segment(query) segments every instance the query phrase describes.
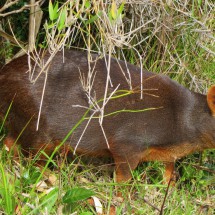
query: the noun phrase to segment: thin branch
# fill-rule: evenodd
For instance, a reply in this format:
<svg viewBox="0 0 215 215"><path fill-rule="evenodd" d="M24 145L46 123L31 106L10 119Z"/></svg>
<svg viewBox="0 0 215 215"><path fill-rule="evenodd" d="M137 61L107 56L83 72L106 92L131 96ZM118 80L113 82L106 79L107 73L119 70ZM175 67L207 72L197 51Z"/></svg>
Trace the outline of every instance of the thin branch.
<svg viewBox="0 0 215 215"><path fill-rule="evenodd" d="M34 4L31 4L25 5L19 9L11 11L6 13L2 13L2 15L0 12L0 17L5 17L9 15L16 14L21 12L34 6L39 5L39 3L42 1L40 0L38 1ZM2 8L0 11L1 13Z"/></svg>
<svg viewBox="0 0 215 215"><path fill-rule="evenodd" d="M20 45L24 46L25 44L25 43L17 39L14 39L14 37L8 34L2 30L0 30L0 36L1 36L7 40L8 40L16 45L22 44ZM18 40L18 44L17 42Z"/></svg>
<svg viewBox="0 0 215 215"><path fill-rule="evenodd" d="M146 203L153 208L158 211L161 212L161 210L157 207L151 203L145 198L143 198L144 202Z"/></svg>
<svg viewBox="0 0 215 215"><path fill-rule="evenodd" d="M173 177L173 173L174 169L171 174L170 181L169 179L168 185L166 190L164 199L161 207L159 215L163 215L163 211L165 204L166 200L169 190L171 183L173 179L172 175Z"/></svg>
<svg viewBox="0 0 215 215"><path fill-rule="evenodd" d="M6 4L0 9L0 13L7 9L13 5L19 2L19 0L15 0Z"/></svg>
<svg viewBox="0 0 215 215"><path fill-rule="evenodd" d="M208 167L201 166L194 164L190 164L192 166L197 169L203 170L211 173L215 174L215 171L212 169L206 168ZM188 162L182 162L185 164L189 164Z"/></svg>

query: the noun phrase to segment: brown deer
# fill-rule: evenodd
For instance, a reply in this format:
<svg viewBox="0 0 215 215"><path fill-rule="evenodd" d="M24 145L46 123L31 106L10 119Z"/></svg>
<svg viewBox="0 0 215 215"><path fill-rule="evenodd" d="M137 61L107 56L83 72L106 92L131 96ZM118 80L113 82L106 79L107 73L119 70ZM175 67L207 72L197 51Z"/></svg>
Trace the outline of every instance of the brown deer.
<svg viewBox="0 0 215 215"><path fill-rule="evenodd" d="M12 101L12 105L7 119L8 135L3 142L10 148L16 143L20 145L24 153L28 152L36 154L39 150L44 150L49 156L82 117L85 117L60 149L61 152L73 151L78 143L76 154L86 154L90 156L111 156L114 160L116 167L116 178L117 182L125 181L131 178L131 170L135 169L140 162L147 161L162 161L166 167L165 179L169 181L173 170L175 161L180 158L197 151L201 151L205 149L215 148L215 85L210 88L207 95L203 95L191 91L164 75L143 71L142 88L140 78L140 68L125 62L111 59L110 76L111 85L109 84L107 97L113 94L105 106L102 127L99 121L100 112L95 113L94 106L98 105L103 106L107 71L105 59L99 59L97 55L93 55L93 60L89 64L94 69L95 73L90 94L83 85L83 80L87 80L89 67L87 53L71 50L65 51L64 62L62 52L58 53L52 61L48 72L39 125L40 129L36 130L44 82L45 73L41 74L35 84L30 83L28 71L28 57L24 56L14 60L0 69L0 114L4 117ZM127 69L130 73L131 83L127 81L123 74L127 75ZM89 105L89 97L93 102ZM37 66L35 72L39 72ZM89 107L88 111L83 107ZM141 99L141 92L144 97Z"/></svg>

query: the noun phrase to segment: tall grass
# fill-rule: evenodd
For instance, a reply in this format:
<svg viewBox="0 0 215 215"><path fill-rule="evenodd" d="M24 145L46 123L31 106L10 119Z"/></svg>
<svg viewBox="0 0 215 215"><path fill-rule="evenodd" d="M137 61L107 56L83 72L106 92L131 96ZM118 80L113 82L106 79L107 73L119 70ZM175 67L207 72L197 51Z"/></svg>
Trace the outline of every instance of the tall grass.
<svg viewBox="0 0 215 215"><path fill-rule="evenodd" d="M142 65L147 69L157 72L166 73L185 85L197 91L203 92L206 87L210 85L214 77L215 37L214 31L215 25L215 6L213 0L167 0L155 0L157 1L145 0L141 1L137 0L124 1L120 0L105 1L101 0L95 1L83 0L58 2L54 1L52 7L47 8L48 4L42 5L44 16L49 20L43 22L37 41L37 46L49 48L50 51L64 47L74 47L104 54L108 54L135 64ZM16 23L16 13L10 17L3 17L1 22L3 30L10 31L7 20L11 20ZM13 25L13 29L18 38L22 38L20 25ZM5 47L0 54L8 56L9 51L8 42L6 42ZM24 1L20 1L19 6L24 5ZM26 24L26 16L22 22Z"/></svg>
<svg viewBox="0 0 215 215"><path fill-rule="evenodd" d="M99 53L108 54L135 64L143 65L147 69L157 72L166 73L180 82L197 91L204 91L205 87L211 84L214 77L215 41L215 36L214 32L215 24L213 20L215 19L215 5L212 0L206 1L186 1L182 0L176 1L172 0L168 1L151 1L147 0L143 1L100 1L95 2L87 1L72 4L68 1L62 5L61 10L67 18L61 28L61 32L55 35L57 40L49 41L47 45L52 48L58 44L59 34L68 30L67 25L71 27L69 36L64 45L80 48ZM62 19L60 11L57 20L52 20L51 24L55 28L50 28L47 32L47 38L53 37L53 29L55 33ZM50 24L46 24L45 26L46 30Z"/></svg>

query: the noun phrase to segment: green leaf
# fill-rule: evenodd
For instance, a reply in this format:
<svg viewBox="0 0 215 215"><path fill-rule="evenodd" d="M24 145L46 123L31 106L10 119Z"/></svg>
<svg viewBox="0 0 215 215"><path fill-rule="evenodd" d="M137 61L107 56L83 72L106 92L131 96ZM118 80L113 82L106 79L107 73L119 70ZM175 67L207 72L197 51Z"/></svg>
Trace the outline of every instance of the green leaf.
<svg viewBox="0 0 215 215"><path fill-rule="evenodd" d="M54 7L53 6L52 1L49 1L49 17L51 21L53 21L58 18L58 11L57 13L58 9L58 1Z"/></svg>
<svg viewBox="0 0 215 215"><path fill-rule="evenodd" d="M117 19L120 15L120 13L121 15L124 9L124 3L122 3L119 8L117 12Z"/></svg>
<svg viewBox="0 0 215 215"><path fill-rule="evenodd" d="M112 18L115 19L117 18L117 6L115 1L113 1L111 7L111 12L110 10Z"/></svg>
<svg viewBox="0 0 215 215"><path fill-rule="evenodd" d="M49 1L49 17L51 21L55 20L53 19L53 15L54 11L53 13L54 9L53 11L53 5L51 1Z"/></svg>
<svg viewBox="0 0 215 215"><path fill-rule="evenodd" d="M63 197L63 203L73 203L79 201L84 200L94 195L94 192L90 190L83 188L75 188L73 189L72 189L66 192L66 193Z"/></svg>
<svg viewBox="0 0 215 215"><path fill-rule="evenodd" d="M34 167L32 167L25 171L23 173L22 179L25 186L26 186L36 183L37 180L40 175L41 174L39 169L33 166Z"/></svg>
<svg viewBox="0 0 215 215"><path fill-rule="evenodd" d="M58 2L57 2L54 8L54 19L57 19L58 17L58 11L57 13L58 9Z"/></svg>
<svg viewBox="0 0 215 215"><path fill-rule="evenodd" d="M59 23L58 26L58 30L63 30L61 29L65 28L66 25L65 24L67 13L66 7L64 7L61 12L60 17Z"/></svg>
<svg viewBox="0 0 215 215"><path fill-rule="evenodd" d="M202 0L198 0L198 5L200 8L202 4Z"/></svg>
<svg viewBox="0 0 215 215"><path fill-rule="evenodd" d="M111 23L113 22L113 20L110 10L108 13L108 17Z"/></svg>
<svg viewBox="0 0 215 215"><path fill-rule="evenodd" d="M83 212L79 215L93 215L93 213L91 212Z"/></svg>
<svg viewBox="0 0 215 215"><path fill-rule="evenodd" d="M46 211L49 212L50 212L56 202L58 198L58 194L59 190L58 188L54 188L53 190L46 195L41 198L40 201L43 208L46 208Z"/></svg>
<svg viewBox="0 0 215 215"><path fill-rule="evenodd" d="M41 197L39 201L40 201L40 202L39 206L35 207L31 212L31 214L43 214L45 213L41 213L44 209L46 212L46 214L51 214L51 210L53 210L53 206L54 206L58 198L59 190L58 188L54 188L53 190L48 193L48 194Z"/></svg>
<svg viewBox="0 0 215 215"><path fill-rule="evenodd" d="M86 9L90 8L91 4L90 5L90 1L86 1L85 3L85 7Z"/></svg>
<svg viewBox="0 0 215 215"><path fill-rule="evenodd" d="M97 15L93 16L88 20L87 20L85 24L87 25L92 23L96 21L98 19L99 15L100 14L95 14Z"/></svg>

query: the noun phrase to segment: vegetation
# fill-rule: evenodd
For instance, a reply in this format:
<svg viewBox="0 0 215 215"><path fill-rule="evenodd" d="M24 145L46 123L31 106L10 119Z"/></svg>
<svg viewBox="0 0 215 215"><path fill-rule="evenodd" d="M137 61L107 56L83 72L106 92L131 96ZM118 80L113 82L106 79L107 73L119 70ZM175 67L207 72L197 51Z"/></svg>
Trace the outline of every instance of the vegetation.
<svg viewBox="0 0 215 215"><path fill-rule="evenodd" d="M129 183L117 185L117 189L121 191L124 198L124 201L116 197L116 184L111 176L111 167L101 161L94 164L87 162L84 163L82 159L75 159L75 161L67 163L61 160L50 160L55 167L51 170L46 169L45 174L41 175L44 170L34 166L34 162L26 159L21 162L14 162L4 149L1 154L0 171L1 176L0 181L0 196L1 194L0 208L1 212L8 214L44 214L98 214L99 208L105 214L115 209L118 214L159 214L164 198L166 194L167 186L162 184L162 180L163 166L159 163L145 163L141 165L133 173L133 180ZM180 173L180 177L175 186L169 189L165 203L164 214L213 214L215 209L214 204L215 191L214 190L214 159L215 153L212 151L204 153L201 166L198 164L199 160L198 156L190 156L179 163L177 169ZM93 198L96 198L101 204L103 208L96 207Z"/></svg>
<svg viewBox="0 0 215 215"><path fill-rule="evenodd" d="M65 48L85 49L89 52L97 52L103 55L107 54L130 62L155 72L164 73L186 86L196 91L205 93L208 87L215 82L215 5L214 0L200 0L138 1L134 0L128 1L115 0L107 1L75 0L77 1L33 1L32 6L38 2L43 13L40 29L35 41L35 46L42 49L47 49L51 52ZM114 210L119 214L214 214L215 210L215 150L206 151L200 155L195 154L184 159L177 163L176 171L179 176L175 187L168 187L162 184L162 176L164 169L160 163L154 162L143 163L133 173L133 180L129 183L117 185L117 189L122 193L124 200L116 197L116 184L112 175L113 167L102 161L93 161L77 158L69 162L62 157L49 158L46 166L38 168L35 164L37 158L33 159L23 158L21 153L18 160L14 160L12 154L8 153L3 145L0 154L0 214L100 214L102 209L103 214L114 214ZM29 12L31 7L23 0L16 0L10 7L4 7L12 1L0 1L0 60L1 64L8 62L21 48L26 50L26 46L29 42ZM4 138L6 131L0 125L0 142Z"/></svg>

